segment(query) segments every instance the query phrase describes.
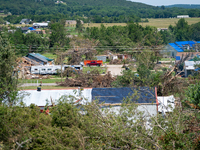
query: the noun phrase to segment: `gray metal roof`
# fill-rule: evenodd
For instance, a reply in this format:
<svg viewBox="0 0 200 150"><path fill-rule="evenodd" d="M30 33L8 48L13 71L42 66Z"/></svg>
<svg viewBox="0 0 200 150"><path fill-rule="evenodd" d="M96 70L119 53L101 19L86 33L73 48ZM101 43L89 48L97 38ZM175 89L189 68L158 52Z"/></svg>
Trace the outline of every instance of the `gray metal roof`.
<svg viewBox="0 0 200 150"><path fill-rule="evenodd" d="M30 55L44 62L48 62L47 63L49 62L45 59L40 57L34 53L30 53L27 55Z"/></svg>

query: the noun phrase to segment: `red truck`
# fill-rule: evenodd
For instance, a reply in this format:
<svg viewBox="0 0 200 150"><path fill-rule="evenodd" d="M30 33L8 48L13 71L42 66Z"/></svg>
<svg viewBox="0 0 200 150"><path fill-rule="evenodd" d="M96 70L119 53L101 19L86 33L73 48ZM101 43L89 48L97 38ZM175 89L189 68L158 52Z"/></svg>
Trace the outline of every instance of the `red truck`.
<svg viewBox="0 0 200 150"><path fill-rule="evenodd" d="M87 66L101 66L102 63L98 63L97 61L92 61L88 63L87 62Z"/></svg>

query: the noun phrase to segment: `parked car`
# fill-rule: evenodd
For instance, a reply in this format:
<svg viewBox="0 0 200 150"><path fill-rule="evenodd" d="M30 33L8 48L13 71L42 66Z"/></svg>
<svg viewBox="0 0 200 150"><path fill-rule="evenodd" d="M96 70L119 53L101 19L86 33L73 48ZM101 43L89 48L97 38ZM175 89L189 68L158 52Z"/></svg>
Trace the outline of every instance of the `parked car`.
<svg viewBox="0 0 200 150"><path fill-rule="evenodd" d="M97 63L97 61L92 61L89 63L87 63L87 66L101 66L101 63Z"/></svg>

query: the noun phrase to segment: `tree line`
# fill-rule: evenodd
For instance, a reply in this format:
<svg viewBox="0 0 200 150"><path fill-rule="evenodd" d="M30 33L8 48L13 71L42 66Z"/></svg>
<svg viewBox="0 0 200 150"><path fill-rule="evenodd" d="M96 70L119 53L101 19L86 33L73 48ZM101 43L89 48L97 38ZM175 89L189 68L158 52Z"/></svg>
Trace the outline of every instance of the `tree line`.
<svg viewBox="0 0 200 150"><path fill-rule="evenodd" d="M102 24L100 28L96 27L83 27L79 19L77 19L77 23L75 31L77 32L78 36L84 39L88 39L98 41L97 47L109 47L109 49L115 52L122 52L127 50L131 47L150 46L154 46L165 45L169 43L172 43L176 41L185 41L189 40L200 41L200 23L190 25L184 20L186 19L181 19L177 22L175 26L170 25L167 31L158 31L157 28L148 26L144 27L136 23L128 23L127 26L118 26L106 27ZM44 29L46 34L40 33L42 34L37 34L33 32L26 34L22 33L20 27L16 30L15 26L10 28L17 31L13 33L7 33L9 37L11 44L15 45L15 47L19 54L23 55L29 52L38 51L42 52L46 50L47 51L55 51L56 47L62 48L66 50L71 47L70 46L69 42L74 40L74 38L69 38L70 33L68 27L65 27L65 20L61 20L58 22L51 22L48 29ZM6 32L9 30L5 28L4 31Z"/></svg>

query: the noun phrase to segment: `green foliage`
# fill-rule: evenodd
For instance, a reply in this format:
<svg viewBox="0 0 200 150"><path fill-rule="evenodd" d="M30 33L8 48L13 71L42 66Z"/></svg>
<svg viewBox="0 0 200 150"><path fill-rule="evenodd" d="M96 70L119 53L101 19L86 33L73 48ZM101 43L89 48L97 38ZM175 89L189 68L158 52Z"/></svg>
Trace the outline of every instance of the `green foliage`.
<svg viewBox="0 0 200 150"><path fill-rule="evenodd" d="M17 94L17 76L18 70L15 69L16 65L15 59L16 61L16 59L14 51L11 47L11 46L7 37L7 35L0 33L0 72L0 104L5 103L9 104L7 105L11 105L15 104L15 102Z"/></svg>
<svg viewBox="0 0 200 150"><path fill-rule="evenodd" d="M195 107L200 108L200 91L199 93L200 89L200 82L198 82L194 84L191 84L188 88L185 93L185 99L186 97L185 101L195 105Z"/></svg>
<svg viewBox="0 0 200 150"><path fill-rule="evenodd" d="M66 37L64 25L59 22L55 22L57 23L52 23L50 24L50 28L52 32L49 38L50 38L50 47L57 46L62 47L66 45L67 43L68 45L67 41L68 42Z"/></svg>

